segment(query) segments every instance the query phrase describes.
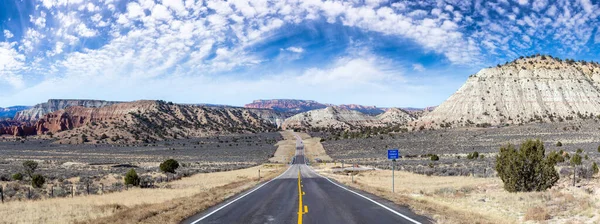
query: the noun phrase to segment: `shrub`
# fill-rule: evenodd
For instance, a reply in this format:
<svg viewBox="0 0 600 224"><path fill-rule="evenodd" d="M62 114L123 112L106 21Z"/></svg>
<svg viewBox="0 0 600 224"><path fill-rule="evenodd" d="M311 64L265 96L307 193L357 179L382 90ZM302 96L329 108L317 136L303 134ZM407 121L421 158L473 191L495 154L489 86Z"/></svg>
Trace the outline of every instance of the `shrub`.
<svg viewBox="0 0 600 224"><path fill-rule="evenodd" d="M45 182L45 178L42 175L36 174L32 176L32 186L35 188L41 188Z"/></svg>
<svg viewBox="0 0 600 224"><path fill-rule="evenodd" d="M557 147L562 147L562 144L559 140L556 144Z"/></svg>
<svg viewBox="0 0 600 224"><path fill-rule="evenodd" d="M476 151L472 153L470 153L467 155L467 159L475 159L479 158L479 153Z"/></svg>
<svg viewBox="0 0 600 224"><path fill-rule="evenodd" d="M20 181L23 180L23 175L20 173L16 173L12 175L12 179L16 181Z"/></svg>
<svg viewBox="0 0 600 224"><path fill-rule="evenodd" d="M593 162L592 167L593 174L598 174L600 170L597 164L595 163L597 162Z"/></svg>
<svg viewBox="0 0 600 224"><path fill-rule="evenodd" d="M576 153L579 154L583 152L584 151L580 148L576 150Z"/></svg>
<svg viewBox="0 0 600 224"><path fill-rule="evenodd" d="M30 160L23 162L23 166L25 170L25 173L31 178L33 178L33 175L38 166L38 163L34 161Z"/></svg>
<svg viewBox="0 0 600 224"><path fill-rule="evenodd" d="M600 146L598 146L597 150L600 154Z"/></svg>
<svg viewBox="0 0 600 224"><path fill-rule="evenodd" d="M430 159L433 161L438 161L439 160L439 156L434 154L435 155L431 155Z"/></svg>
<svg viewBox="0 0 600 224"><path fill-rule="evenodd" d="M179 167L179 163L175 160L173 159L169 159L160 164L160 170L164 172L175 173L175 170Z"/></svg>
<svg viewBox="0 0 600 224"><path fill-rule="evenodd" d="M504 189L510 192L516 192L543 191L553 186L558 181L559 176L554 167L554 160L549 157L545 156L545 151L543 143L539 140L528 140L521 144L519 151L511 144L500 149L500 152L496 158L496 170L499 176L502 180L504 184Z"/></svg>
<svg viewBox="0 0 600 224"><path fill-rule="evenodd" d="M562 156L563 154L561 149L561 152L552 151L552 152L547 155L548 159L550 160L555 164L565 162L565 158Z"/></svg>
<svg viewBox="0 0 600 224"><path fill-rule="evenodd" d="M134 169L130 169L132 170L128 171L124 179L126 185L128 185L139 186L140 180L140 179L135 170Z"/></svg>

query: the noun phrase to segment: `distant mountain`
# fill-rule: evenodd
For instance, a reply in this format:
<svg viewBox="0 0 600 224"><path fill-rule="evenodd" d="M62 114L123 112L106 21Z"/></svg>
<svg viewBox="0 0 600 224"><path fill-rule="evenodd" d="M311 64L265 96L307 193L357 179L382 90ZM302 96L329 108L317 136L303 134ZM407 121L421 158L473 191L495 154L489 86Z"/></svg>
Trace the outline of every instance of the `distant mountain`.
<svg viewBox="0 0 600 224"><path fill-rule="evenodd" d="M413 116L402 110L394 108L389 110L382 114L375 116L367 115L355 110L351 110L341 107L333 106L322 109L318 109L298 114L286 119L283 123L282 128L285 129L304 128L302 129L319 128L354 129L362 127L376 127L394 124L402 125L414 120Z"/></svg>
<svg viewBox="0 0 600 224"><path fill-rule="evenodd" d="M337 107L346 109L351 110L358 111L364 114L373 115L377 115L383 113L388 108L379 108L375 106L365 106L361 105L351 104L346 105L342 104L343 105L338 105Z"/></svg>
<svg viewBox="0 0 600 224"><path fill-rule="evenodd" d="M538 56L522 57L512 62L481 70L476 74L472 75L461 88L433 111L420 118L415 125L430 128L465 126L484 126L506 124L519 124L533 122L561 122L566 120L583 119L600 119L600 109L600 64L593 62L563 60L549 56L540 55Z"/></svg>
<svg viewBox="0 0 600 224"><path fill-rule="evenodd" d="M336 106L336 107L351 110L358 111L365 114L374 115L380 114L384 112L387 108L379 108L375 106L366 106L354 104L341 105L327 104L320 103L312 100L281 99L274 99L270 100L255 100L251 103L244 106L246 108L259 108L272 109L276 111L289 113L296 114L313 110L318 109L322 109L327 107Z"/></svg>
<svg viewBox="0 0 600 224"><path fill-rule="evenodd" d="M25 110L19 111L14 115L14 120L21 121L33 121L37 120L47 114L73 106L80 106L85 107L96 108L116 104L122 102L109 101L97 100L75 99L50 99L45 103L38 104L32 107Z"/></svg>
<svg viewBox="0 0 600 224"><path fill-rule="evenodd" d="M282 112L295 113L300 113L316 109L320 109L325 108L332 105L324 104L311 100L306 100L284 99L273 99L271 100L255 100L251 103L244 106L246 108L251 108L272 109L276 111Z"/></svg>
<svg viewBox="0 0 600 224"><path fill-rule="evenodd" d="M7 134L19 136L26 135L37 135L43 138L55 138L59 142L65 144L71 144L88 142L95 143L114 143L147 142L156 140L173 139L184 137L197 137L224 134L239 133L247 133L277 131L278 123L282 123L284 117L279 117L278 112L264 109L251 109L235 107L216 107L174 104L161 101L144 100L124 103L119 103L101 107L91 107L73 106L44 115L35 122L22 122L21 125L5 123L4 128L0 129L0 134ZM27 123L31 125L22 126Z"/></svg>
<svg viewBox="0 0 600 224"><path fill-rule="evenodd" d="M14 118L17 112L31 108L31 106L11 106L13 107L1 108L0 106L0 119L13 118Z"/></svg>

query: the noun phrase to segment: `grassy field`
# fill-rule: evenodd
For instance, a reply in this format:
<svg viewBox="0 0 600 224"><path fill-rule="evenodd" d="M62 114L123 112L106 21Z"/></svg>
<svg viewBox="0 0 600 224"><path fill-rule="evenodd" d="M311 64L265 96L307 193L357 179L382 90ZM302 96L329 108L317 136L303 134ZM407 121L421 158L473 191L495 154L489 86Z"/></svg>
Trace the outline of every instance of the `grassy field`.
<svg viewBox="0 0 600 224"><path fill-rule="evenodd" d="M395 193L391 193L391 170L376 170L360 172L354 177L355 183L350 182L352 177L343 172L335 172L331 169L335 164L320 165L315 166L317 171L346 185L372 193L400 204L406 205L419 213L432 217L439 223L600 223L600 217L600 181L598 177L579 182L576 187L571 187L572 179L561 179L555 187L545 192L511 193L504 191L500 178L481 178L458 176L449 177L429 176L400 171L395 172Z"/></svg>
<svg viewBox="0 0 600 224"><path fill-rule="evenodd" d="M285 165L273 164L264 164L264 165L233 171L197 174L177 181L166 183L157 189L144 189L134 188L127 191L102 195L95 195L71 198L60 198L31 201L14 201L0 205L0 223L72 223L76 222L87 223L176 223L209 207L217 204L225 199L259 184L258 175L259 168L262 176L261 182L272 178L284 171Z"/></svg>

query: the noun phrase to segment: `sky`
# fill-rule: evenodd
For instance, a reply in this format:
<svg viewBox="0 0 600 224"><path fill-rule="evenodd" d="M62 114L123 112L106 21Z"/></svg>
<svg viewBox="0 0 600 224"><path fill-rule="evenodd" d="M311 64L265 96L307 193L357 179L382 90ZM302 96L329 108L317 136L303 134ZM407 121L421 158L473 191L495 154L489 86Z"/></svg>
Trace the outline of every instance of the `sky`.
<svg viewBox="0 0 600 224"><path fill-rule="evenodd" d="M323 103L373 105L383 107L424 107L440 104L458 89L468 77L483 68L510 61L520 56L538 53L579 60L600 61L600 2L587 0L565 1L529 0L467 1L463 0L413 1L363 0L349 1L287 0L270 1L266 0L148 0L130 1L108 0L0 0L0 107L37 104L52 98L120 100L158 99L182 103L205 103L241 106L256 99L299 99L316 100Z"/></svg>

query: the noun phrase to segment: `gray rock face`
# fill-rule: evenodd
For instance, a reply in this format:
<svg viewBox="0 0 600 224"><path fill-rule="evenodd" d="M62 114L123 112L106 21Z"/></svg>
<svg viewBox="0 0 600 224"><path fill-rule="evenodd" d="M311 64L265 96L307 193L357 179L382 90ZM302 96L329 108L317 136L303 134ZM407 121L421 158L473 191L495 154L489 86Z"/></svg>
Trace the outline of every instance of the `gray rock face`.
<svg viewBox="0 0 600 224"><path fill-rule="evenodd" d="M283 121L282 129L299 128L344 128L369 127L384 126L390 124L406 124L406 122L414 120L414 118L405 111L397 109L391 109L380 115L376 116L367 115L357 111L338 107L326 107L328 108L313 110L295 115Z"/></svg>
<svg viewBox="0 0 600 224"><path fill-rule="evenodd" d="M97 108L115 104L122 102L109 101L95 100L81 100L59 99L51 99L44 103L38 104L29 109L20 111L16 113L14 119L18 121L33 121L37 120L47 114L73 106L79 106L93 108Z"/></svg>
<svg viewBox="0 0 600 224"><path fill-rule="evenodd" d="M505 124L516 124L541 121L548 122L557 122L568 120L592 118L600 114L600 66L595 63L564 61L542 57L520 59L502 66L484 69L471 76L461 88L433 111L420 118L415 125L436 128L445 127L468 126L483 126Z"/></svg>

